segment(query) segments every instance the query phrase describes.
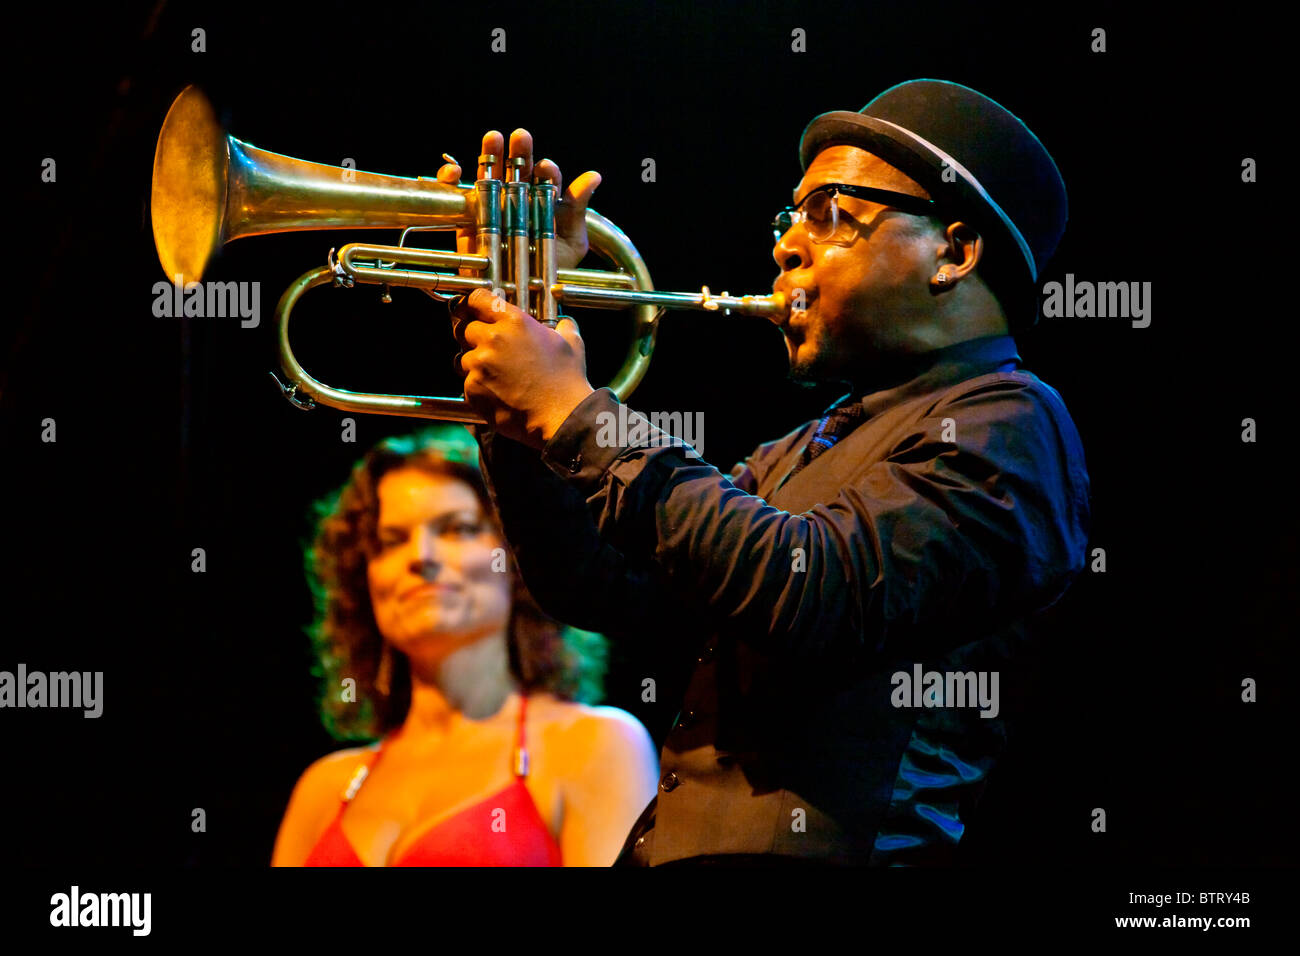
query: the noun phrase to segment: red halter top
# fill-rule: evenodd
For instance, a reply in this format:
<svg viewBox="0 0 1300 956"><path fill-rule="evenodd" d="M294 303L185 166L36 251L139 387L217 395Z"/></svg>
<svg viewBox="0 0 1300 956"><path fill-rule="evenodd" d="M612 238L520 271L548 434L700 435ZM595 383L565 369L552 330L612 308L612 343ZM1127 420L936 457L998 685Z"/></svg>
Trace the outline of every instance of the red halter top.
<svg viewBox="0 0 1300 956"><path fill-rule="evenodd" d="M561 853L537 809L524 782L528 772L528 754L525 748L524 727L526 695L520 701L513 782L502 790L426 830L391 866L561 866ZM364 866L341 828L342 815L373 767L379 762L388 743L396 736L396 731L385 737L371 759L359 767L341 798L339 810L306 859L303 866Z"/></svg>

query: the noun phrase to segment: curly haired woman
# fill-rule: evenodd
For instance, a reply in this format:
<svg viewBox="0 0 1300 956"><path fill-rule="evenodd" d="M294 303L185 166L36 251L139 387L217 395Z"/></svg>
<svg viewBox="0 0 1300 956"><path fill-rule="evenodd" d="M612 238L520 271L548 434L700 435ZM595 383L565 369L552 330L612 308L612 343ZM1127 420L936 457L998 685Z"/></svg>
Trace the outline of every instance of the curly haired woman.
<svg viewBox="0 0 1300 956"><path fill-rule="evenodd" d="M321 519L307 562L318 602L313 634L321 663L321 711L327 727L339 739L380 738L377 744L330 753L308 767L295 786L275 844L271 865L610 865L632 825L656 791L657 760L649 735L634 717L618 709L587 705L600 694L604 647L600 636L567 628L544 615L524 588L496 521L478 467L478 446L461 426L441 426L412 437L387 439L365 455L340 493L318 507Z"/></svg>

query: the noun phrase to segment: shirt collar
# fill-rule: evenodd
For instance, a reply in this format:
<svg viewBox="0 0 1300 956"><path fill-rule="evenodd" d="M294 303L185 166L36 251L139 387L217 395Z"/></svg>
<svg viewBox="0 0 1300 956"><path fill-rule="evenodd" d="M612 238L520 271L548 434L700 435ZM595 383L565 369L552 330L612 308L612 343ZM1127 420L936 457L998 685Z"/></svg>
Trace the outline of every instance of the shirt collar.
<svg viewBox="0 0 1300 956"><path fill-rule="evenodd" d="M977 376L997 371L1013 371L1023 364L1011 335L999 334L972 339L902 359L892 365L886 385L861 395L858 399L870 416L898 403ZM832 408L852 399L855 393L850 392L835 403Z"/></svg>

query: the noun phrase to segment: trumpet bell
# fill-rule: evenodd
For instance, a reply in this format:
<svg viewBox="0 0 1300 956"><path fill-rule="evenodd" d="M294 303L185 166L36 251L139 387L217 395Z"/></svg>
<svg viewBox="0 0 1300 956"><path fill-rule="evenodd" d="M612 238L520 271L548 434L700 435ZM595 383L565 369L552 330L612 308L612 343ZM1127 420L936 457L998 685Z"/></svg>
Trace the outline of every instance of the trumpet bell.
<svg viewBox="0 0 1300 956"><path fill-rule="evenodd" d="M166 115L154 156L151 202L153 234L158 255L167 278L187 283L200 280L213 253L221 246L228 187L227 139L206 96L190 85L177 97Z"/></svg>
<svg viewBox="0 0 1300 956"><path fill-rule="evenodd" d="M174 101L161 128L155 153L151 206L155 244L168 279L181 275L186 283L200 280L210 259L223 245L238 238L292 231L343 229L388 229L416 226L451 229L472 224L471 187L446 184L433 178L392 176L311 162L262 149L225 133L204 93L190 85Z"/></svg>

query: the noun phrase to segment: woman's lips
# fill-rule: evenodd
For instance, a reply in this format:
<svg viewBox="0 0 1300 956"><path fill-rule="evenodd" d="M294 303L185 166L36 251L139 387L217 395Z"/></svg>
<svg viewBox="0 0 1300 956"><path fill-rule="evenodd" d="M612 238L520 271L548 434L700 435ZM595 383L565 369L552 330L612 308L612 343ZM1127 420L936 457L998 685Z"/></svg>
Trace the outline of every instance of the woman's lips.
<svg viewBox="0 0 1300 956"><path fill-rule="evenodd" d="M437 594L454 592L461 589L455 585L428 583L407 590L400 595L400 600L428 597Z"/></svg>

